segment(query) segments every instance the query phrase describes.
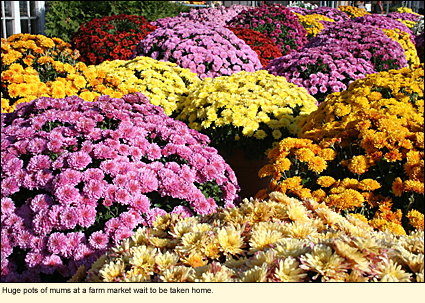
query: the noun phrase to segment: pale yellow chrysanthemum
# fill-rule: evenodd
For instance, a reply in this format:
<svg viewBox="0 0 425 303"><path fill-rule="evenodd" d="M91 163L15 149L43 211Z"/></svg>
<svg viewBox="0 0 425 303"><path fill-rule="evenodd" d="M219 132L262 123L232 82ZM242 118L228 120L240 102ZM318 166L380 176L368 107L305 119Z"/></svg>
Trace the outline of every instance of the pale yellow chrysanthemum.
<svg viewBox="0 0 425 303"><path fill-rule="evenodd" d="M195 251L188 254L190 255L186 257L182 257L181 260L183 263L193 268L202 267L200 266L205 266L208 262L206 258L202 253Z"/></svg>
<svg viewBox="0 0 425 303"><path fill-rule="evenodd" d="M394 263L392 259L389 259L382 257L381 262L377 263L375 267L372 270L375 275L376 275L373 279L373 281L378 282L411 282L412 273L407 273L403 270L401 265Z"/></svg>
<svg viewBox="0 0 425 303"><path fill-rule="evenodd" d="M351 246L345 242L340 240L337 240L334 242L335 246L336 252L341 256L347 259L351 264L353 269L357 270L357 271L362 273L366 273L370 272L369 268L370 262L366 258L364 254L356 248Z"/></svg>
<svg viewBox="0 0 425 303"><path fill-rule="evenodd" d="M235 275L235 273L233 270L217 262L212 262L214 263L210 264L195 269L194 280L196 282L233 282L234 278L231 277Z"/></svg>
<svg viewBox="0 0 425 303"><path fill-rule="evenodd" d="M156 263L155 262L155 255L157 254L157 250L156 248L148 247L144 245L140 246L136 246L130 249L130 253L132 257L129 258L129 263L132 265L144 270L147 274L152 274Z"/></svg>
<svg viewBox="0 0 425 303"><path fill-rule="evenodd" d="M255 266L252 268L242 273L241 277L241 281L244 282L266 282L267 280L267 274L268 268L267 264L263 264L261 267Z"/></svg>
<svg viewBox="0 0 425 303"><path fill-rule="evenodd" d="M268 267L275 259L276 257L276 252L274 249L270 249L266 251L260 251L254 254L254 255L247 264L248 267L252 268L256 266L260 267L264 265L262 264L267 264Z"/></svg>
<svg viewBox="0 0 425 303"><path fill-rule="evenodd" d="M194 269L189 267L183 266L176 266L171 268L164 271L160 277L161 280L165 282L191 282L194 274Z"/></svg>
<svg viewBox="0 0 425 303"><path fill-rule="evenodd" d="M218 241L220 244L220 250L225 254L231 254L235 255L241 252L242 251L241 249L244 244L243 240L241 237L241 232L240 228L238 231L234 226L230 226L225 228L220 229L217 233L217 237Z"/></svg>
<svg viewBox="0 0 425 303"><path fill-rule="evenodd" d="M200 251L205 244L206 244L208 240L208 236L204 233L200 232L190 232L185 234L184 234L181 239L180 245L176 247L177 250L183 254L187 254L195 250L196 250Z"/></svg>
<svg viewBox="0 0 425 303"><path fill-rule="evenodd" d="M310 222L311 221L303 222L295 221L297 222L292 222L289 224L285 225L285 234L289 235L289 236L294 238L303 239L307 237L308 236L315 237L317 234L317 228L313 225L309 224Z"/></svg>
<svg viewBox="0 0 425 303"><path fill-rule="evenodd" d="M262 228L257 228L254 232L253 230L251 237L249 241L250 247L250 251L254 252L260 250L271 247L270 246L270 245L276 242L283 237L283 233L281 231L277 230L273 230Z"/></svg>
<svg viewBox="0 0 425 303"><path fill-rule="evenodd" d="M314 271L318 273L316 277L320 275L322 276L322 280L337 279L341 278L341 273L344 273L349 266L343 258L334 252L332 250L329 246L321 244L316 244L311 252L301 256L302 265L299 267L308 271Z"/></svg>
<svg viewBox="0 0 425 303"><path fill-rule="evenodd" d="M124 265L122 261L120 260L116 262L111 261L110 263L105 265L100 269L99 274L101 279L106 282L113 282L120 277L121 277L124 269Z"/></svg>
<svg viewBox="0 0 425 303"><path fill-rule="evenodd" d="M161 254L155 257L155 261L158 267L158 268L161 272L166 270L172 267L179 261L179 257L178 255L174 253L169 253L171 252L167 251L163 254Z"/></svg>
<svg viewBox="0 0 425 303"><path fill-rule="evenodd" d="M274 275L278 281L283 282L303 282L307 275L306 271L299 267L300 263L295 259L292 257L287 257L289 258L279 260L278 266Z"/></svg>

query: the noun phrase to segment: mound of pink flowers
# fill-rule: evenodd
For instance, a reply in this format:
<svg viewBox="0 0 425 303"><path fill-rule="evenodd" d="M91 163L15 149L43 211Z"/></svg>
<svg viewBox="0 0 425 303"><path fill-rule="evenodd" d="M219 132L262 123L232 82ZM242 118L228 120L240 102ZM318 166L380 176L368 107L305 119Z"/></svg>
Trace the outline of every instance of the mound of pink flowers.
<svg viewBox="0 0 425 303"><path fill-rule="evenodd" d="M217 7L213 7L196 9L192 9L187 13L180 13L175 17L168 17L155 20L151 24L159 27L174 26L177 24L182 23L189 21L194 21L205 25L220 26L226 26L226 22L230 20L248 7L240 5L233 5L227 8L223 6Z"/></svg>
<svg viewBox="0 0 425 303"><path fill-rule="evenodd" d="M371 62L376 72L379 72L394 69L399 69L407 66L407 61L403 47L397 42L390 38L381 30L371 25L366 25L355 22L339 22L330 27L326 27L315 37L313 37L305 47L306 48L321 46L338 47L346 50L351 53L357 58L362 58Z"/></svg>
<svg viewBox="0 0 425 303"><path fill-rule="evenodd" d="M318 46L320 47L305 48L298 52L293 52L282 57L271 60L266 69L272 75L286 77L287 81L293 83L298 86L306 88L310 94L316 98L320 104L330 93L346 90L349 84L358 79L364 78L368 74L376 73L373 66L370 62L364 59L354 57L351 53L344 49L337 46L330 47L328 46Z"/></svg>
<svg viewBox="0 0 425 303"><path fill-rule="evenodd" d="M415 44L415 36L412 30L400 21L395 19L389 18L388 16L384 16L376 14L371 15L368 14L362 17L357 17L353 19L353 21L364 25L371 25L377 27L375 28L384 29L389 29L393 30L398 29L401 31L408 33L413 44Z"/></svg>
<svg viewBox="0 0 425 303"><path fill-rule="evenodd" d="M95 102L87 102L75 96L62 99L42 98L18 105L15 112L1 115L1 281L60 281L73 275L81 264L89 266L96 258L124 238L130 237L137 226L151 226L157 214L176 213L185 216L194 214L205 215L213 213L218 206L233 207L239 187L234 173L215 149L208 146L209 138L189 128L184 124L165 115L162 108L152 105L144 95L138 93L118 99L103 95Z"/></svg>
<svg viewBox="0 0 425 303"><path fill-rule="evenodd" d="M221 27L206 26L200 23L193 21L173 25L172 23L163 28L159 28L147 36L137 44L130 59L140 56L146 56L161 61L168 61L174 63L195 73L202 79L207 77L228 76L236 72L243 71L254 72L263 68L256 52L241 39L236 36L231 30Z"/></svg>

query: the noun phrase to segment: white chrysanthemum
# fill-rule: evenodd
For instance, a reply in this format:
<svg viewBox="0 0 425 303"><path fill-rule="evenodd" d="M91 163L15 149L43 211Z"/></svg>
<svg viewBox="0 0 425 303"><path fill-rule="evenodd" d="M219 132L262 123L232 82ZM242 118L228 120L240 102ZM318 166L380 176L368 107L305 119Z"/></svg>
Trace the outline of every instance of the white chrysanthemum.
<svg viewBox="0 0 425 303"><path fill-rule="evenodd" d="M302 282L305 278L307 275L306 271L301 268L299 268L300 263L293 258L293 257L289 257L284 260L279 260L279 264L277 268L274 276L280 281L283 282Z"/></svg>

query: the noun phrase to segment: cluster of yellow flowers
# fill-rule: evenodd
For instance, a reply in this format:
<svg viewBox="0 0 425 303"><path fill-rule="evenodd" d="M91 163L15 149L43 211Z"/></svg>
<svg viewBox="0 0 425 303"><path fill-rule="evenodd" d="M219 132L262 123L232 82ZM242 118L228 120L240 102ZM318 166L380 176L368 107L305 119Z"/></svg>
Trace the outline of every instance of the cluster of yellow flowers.
<svg viewBox="0 0 425 303"><path fill-rule="evenodd" d="M118 87L128 93L139 92L145 94L149 99L151 103L162 107L167 115L170 116L177 111L181 105L185 100L189 90L192 86L200 81L196 73L192 73L189 69L181 68L174 63L158 61L148 57L139 56L132 60L120 60L106 61L98 65L88 67L88 71L98 72L100 71L113 78L118 79L119 83Z"/></svg>
<svg viewBox="0 0 425 303"><path fill-rule="evenodd" d="M57 38L49 38L42 35L19 34L10 36L7 40L1 39L1 58L2 62L1 75L2 86L1 91L1 112L13 112L17 104L30 101L40 97L63 98L67 96L77 95L88 101L93 101L103 94L107 94L114 97L122 97L125 92L119 86L119 81L100 71L87 70L85 63L75 61L79 56L78 52L70 49L70 45Z"/></svg>
<svg viewBox="0 0 425 303"><path fill-rule="evenodd" d="M407 26L408 28L412 28L414 27L416 23L415 21L407 20L399 19L395 19L401 22Z"/></svg>
<svg viewBox="0 0 425 303"><path fill-rule="evenodd" d="M406 7L399 7L397 10L398 13L407 13L414 14L418 16L422 16L421 15L415 12L411 9ZM399 19L395 19L401 22L407 26L407 27L412 28L413 28L416 22L409 20Z"/></svg>
<svg viewBox="0 0 425 303"><path fill-rule="evenodd" d="M349 6L339 6L338 9L339 10L346 13L352 19L353 19L357 17L362 17L368 14L370 15L370 13L366 10L362 8L359 8L351 6L347 5Z"/></svg>
<svg viewBox="0 0 425 303"><path fill-rule="evenodd" d="M409 13L414 14L419 16L421 15L415 12L410 8L406 7L399 7L398 9L397 7L397 12L402 13Z"/></svg>
<svg viewBox="0 0 425 303"><path fill-rule="evenodd" d="M410 35L407 33L396 28L394 30L388 29L382 29L387 36L395 41L396 41L404 48L407 61L410 67L420 64L420 59L417 53L417 51L416 47L410 39Z"/></svg>
<svg viewBox="0 0 425 303"><path fill-rule="evenodd" d="M126 239L97 260L89 270L82 266L69 282L134 282L138 281L163 282L304 282L312 281L333 282L339 281L352 282L424 282L424 230L418 230L407 235L395 235L395 233L374 231L372 227L355 216L343 217L325 205L310 199L301 201L273 191L267 201L249 200L245 199L239 207L228 209L221 208L214 214L204 217L189 217L183 218L173 214L157 217L151 228L139 228L130 239Z"/></svg>
<svg viewBox="0 0 425 303"><path fill-rule="evenodd" d="M284 77L271 75L265 69L255 72L247 72L243 71L226 76L205 79L189 91L187 98L177 119L183 121L192 128L209 135L212 141L211 145L215 145L214 140L222 142L229 147L250 139L249 148L255 148L256 143L252 145L251 138L255 142L263 140L260 146L264 147L261 156L266 153L283 138L290 135L295 137L300 129L300 123L303 119L317 108L317 100L308 93L306 89L287 82ZM220 149L220 145L215 147Z"/></svg>
<svg viewBox="0 0 425 303"><path fill-rule="evenodd" d="M271 164L265 166L259 172L260 177L270 176L274 177L268 190L275 190L302 198L312 198L333 208L338 212L352 211L363 214L372 226L381 230L389 229L399 234L404 234L409 222L411 226L423 228L424 196L424 105L423 97L424 85L423 64L413 69L407 68L369 75L365 78L353 82L346 91L329 95L316 111L309 116L298 138L285 138L269 155ZM257 198L267 198L267 188L257 194ZM415 208L422 212L411 211ZM392 206L396 211L391 211Z"/></svg>
<svg viewBox="0 0 425 303"><path fill-rule="evenodd" d="M309 39L313 37L317 36L318 33L323 30L324 26L323 25L320 21L336 22L335 21L335 20L319 14L311 14L303 16L303 15L296 13L294 14L299 17L299 21L302 26L306 29L307 33L307 38Z"/></svg>

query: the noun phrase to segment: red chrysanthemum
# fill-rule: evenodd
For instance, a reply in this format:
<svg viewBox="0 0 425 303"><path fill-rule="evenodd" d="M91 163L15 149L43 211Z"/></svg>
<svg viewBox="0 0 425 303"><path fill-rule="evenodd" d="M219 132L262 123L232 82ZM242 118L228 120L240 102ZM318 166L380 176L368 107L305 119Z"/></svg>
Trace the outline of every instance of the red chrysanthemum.
<svg viewBox="0 0 425 303"><path fill-rule="evenodd" d="M149 23L141 16L121 14L121 15L106 16L100 19L94 19L80 26L79 30L74 34L72 43L74 48L80 52L81 57L78 59L87 64L99 64L103 61L108 61L118 59L127 60L138 42L144 38L148 34L158 28Z"/></svg>
<svg viewBox="0 0 425 303"><path fill-rule="evenodd" d="M265 35L257 31L250 29L246 28L242 28L228 27L237 37L243 40L257 53L263 67L266 68L270 60L281 57L282 53L275 43L271 39Z"/></svg>

